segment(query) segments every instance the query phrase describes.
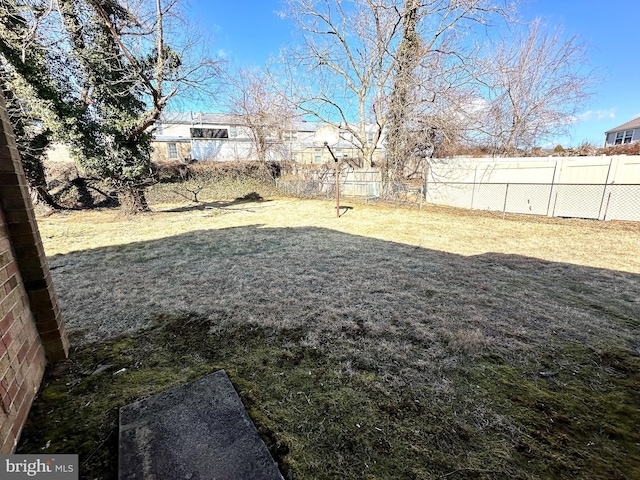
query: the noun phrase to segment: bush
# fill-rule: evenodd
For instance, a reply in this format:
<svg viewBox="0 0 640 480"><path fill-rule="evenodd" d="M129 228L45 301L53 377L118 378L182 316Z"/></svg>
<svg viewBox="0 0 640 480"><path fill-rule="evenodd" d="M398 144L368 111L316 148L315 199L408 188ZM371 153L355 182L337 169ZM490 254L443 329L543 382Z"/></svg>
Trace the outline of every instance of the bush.
<svg viewBox="0 0 640 480"><path fill-rule="evenodd" d="M171 160L169 161L157 162L153 163L152 167L154 171L155 176L160 183L167 183L183 181L187 179L189 173L188 164L182 161L176 160Z"/></svg>
<svg viewBox="0 0 640 480"><path fill-rule="evenodd" d="M176 162L156 164L159 183L148 189L147 194L149 203L174 203L187 201L194 202L228 200L243 198L249 194L264 197L281 195L282 192L275 187L274 180L281 170L278 164L267 164L259 162L204 162L197 161L190 163Z"/></svg>
<svg viewBox="0 0 640 480"><path fill-rule="evenodd" d="M598 150L598 154L611 155L640 155L640 142L631 143L611 146L602 148Z"/></svg>

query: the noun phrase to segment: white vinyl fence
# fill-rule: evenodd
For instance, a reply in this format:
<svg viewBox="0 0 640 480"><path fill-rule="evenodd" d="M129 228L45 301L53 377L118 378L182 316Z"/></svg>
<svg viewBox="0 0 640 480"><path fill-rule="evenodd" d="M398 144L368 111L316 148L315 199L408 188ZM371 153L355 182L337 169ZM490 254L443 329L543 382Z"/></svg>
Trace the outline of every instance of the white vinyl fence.
<svg viewBox="0 0 640 480"><path fill-rule="evenodd" d="M500 211L504 213L518 213L606 220L623 220L640 221L640 156L599 156L601 157L479 159L473 158L433 159L426 181L426 202L482 210Z"/></svg>

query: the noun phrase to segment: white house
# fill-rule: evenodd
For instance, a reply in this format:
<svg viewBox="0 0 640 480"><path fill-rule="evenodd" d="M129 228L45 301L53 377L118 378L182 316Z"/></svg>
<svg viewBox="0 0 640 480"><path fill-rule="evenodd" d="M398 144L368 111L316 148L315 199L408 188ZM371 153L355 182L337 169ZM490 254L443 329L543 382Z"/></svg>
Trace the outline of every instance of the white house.
<svg viewBox="0 0 640 480"><path fill-rule="evenodd" d="M636 142L640 141L640 117L639 117L632 120L606 132L605 146L610 146Z"/></svg>
<svg viewBox="0 0 640 480"><path fill-rule="evenodd" d="M251 131L240 115L193 112L169 112L163 114L160 120L156 123L152 145L153 149L153 159L157 161L170 160L229 161L256 160L256 154L251 137ZM282 131L281 137L269 139L273 145L268 154L268 160L291 160L300 163L324 163L332 160L328 151L315 141L315 132L322 124L318 122L299 120L289 123ZM348 132L341 132L339 143L331 147L337 157L357 157L357 150L353 144L353 140ZM383 142L381 138L376 158L382 156ZM369 139L373 139L373 130L368 135Z"/></svg>

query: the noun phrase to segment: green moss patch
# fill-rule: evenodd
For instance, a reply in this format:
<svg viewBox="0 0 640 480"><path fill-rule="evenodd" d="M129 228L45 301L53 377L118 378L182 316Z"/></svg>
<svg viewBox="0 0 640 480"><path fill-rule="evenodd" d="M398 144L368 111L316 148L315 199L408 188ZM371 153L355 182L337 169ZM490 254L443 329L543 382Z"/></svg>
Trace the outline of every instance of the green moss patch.
<svg viewBox="0 0 640 480"><path fill-rule="evenodd" d="M597 351L576 345L565 345L560 349L550 352L541 352L523 368L505 364L501 359L487 356L469 371L471 381L477 383L498 414L504 415L512 427L513 458L523 471L538 472L543 478L603 478L622 479L640 478L640 357L633 350L607 349Z"/></svg>
<svg viewBox="0 0 640 480"><path fill-rule="evenodd" d="M128 336L75 348L69 360L49 368L21 439L18 453L79 453L82 478L117 478L118 407L225 368L259 431L287 479L346 478L405 478L409 479L462 478L638 478L640 471L640 357L631 350L590 350L568 344L560 351L541 352L521 366L494 352L475 357L462 355L456 368L442 370L437 380L431 370L422 377L416 372L405 373L371 363L352 364L335 354L345 345L308 346L303 329L279 330L248 325L223 328L212 320L195 315L158 316L153 327Z"/></svg>

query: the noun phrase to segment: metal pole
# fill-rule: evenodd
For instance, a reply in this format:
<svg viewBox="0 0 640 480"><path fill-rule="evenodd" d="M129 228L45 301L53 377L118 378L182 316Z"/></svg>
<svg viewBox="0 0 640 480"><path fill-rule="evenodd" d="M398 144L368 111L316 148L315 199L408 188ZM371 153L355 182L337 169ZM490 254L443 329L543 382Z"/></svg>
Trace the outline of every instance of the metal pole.
<svg viewBox="0 0 640 480"><path fill-rule="evenodd" d="M611 171L611 167L613 162L613 158L612 156L609 166L607 174L603 188L603 192L600 206L598 215L598 219L600 219L602 212L602 210L607 191L607 185L609 182L609 176Z"/></svg>
<svg viewBox="0 0 640 480"><path fill-rule="evenodd" d="M474 178L472 188L471 208L472 210L474 209L474 205L475 193L477 181L477 175L478 165L476 165L474 172Z"/></svg>
<svg viewBox="0 0 640 480"><path fill-rule="evenodd" d="M509 187L509 183L507 183L506 186L505 193L505 197L504 201L502 218L504 221L505 216L507 201Z"/></svg>
<svg viewBox="0 0 640 480"><path fill-rule="evenodd" d="M339 166L337 160L335 163L336 190L336 213L338 219L340 216L340 198L339 177Z"/></svg>
<svg viewBox="0 0 640 480"><path fill-rule="evenodd" d="M340 216L340 199L339 176L339 165L338 160L329 146L327 142L323 143L330 153L335 163L336 198L336 214L338 219Z"/></svg>
<svg viewBox="0 0 640 480"><path fill-rule="evenodd" d="M612 192L609 192L608 196L604 213L603 220L607 221L607 216L610 200Z"/></svg>
<svg viewBox="0 0 640 480"><path fill-rule="evenodd" d="M554 189L554 185L558 163L556 159L550 188L549 197L546 215L549 216Z"/></svg>

